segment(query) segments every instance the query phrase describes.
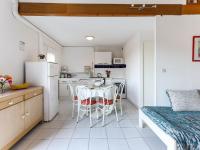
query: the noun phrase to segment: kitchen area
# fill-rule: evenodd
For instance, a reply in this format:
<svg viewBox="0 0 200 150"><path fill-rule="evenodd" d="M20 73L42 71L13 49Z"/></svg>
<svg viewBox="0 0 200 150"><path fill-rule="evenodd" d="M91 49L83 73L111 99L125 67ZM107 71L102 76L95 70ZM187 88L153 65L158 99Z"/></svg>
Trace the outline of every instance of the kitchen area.
<svg viewBox="0 0 200 150"><path fill-rule="evenodd" d="M125 84L125 89L124 87L122 98L126 99L126 90L127 92L126 85L125 72L126 66L125 61L123 55L123 48L119 47L65 47L63 51L61 68L59 82L59 100L66 100L70 95L70 90L68 86L70 84L74 82L94 81L93 82L100 80L104 80L105 84L115 84L116 86L120 86L120 82Z"/></svg>

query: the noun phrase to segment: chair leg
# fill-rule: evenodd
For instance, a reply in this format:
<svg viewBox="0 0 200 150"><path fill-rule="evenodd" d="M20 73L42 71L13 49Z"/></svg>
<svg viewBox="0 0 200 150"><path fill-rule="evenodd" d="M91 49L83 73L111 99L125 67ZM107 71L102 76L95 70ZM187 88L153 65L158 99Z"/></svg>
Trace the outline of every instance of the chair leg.
<svg viewBox="0 0 200 150"><path fill-rule="evenodd" d="M74 113L75 109L74 111L75 107L75 104L73 100L72 112L72 118L74 118Z"/></svg>
<svg viewBox="0 0 200 150"><path fill-rule="evenodd" d="M102 110L103 113L101 114L103 115L102 118L102 126L104 126L105 122L105 105Z"/></svg>
<svg viewBox="0 0 200 150"><path fill-rule="evenodd" d="M89 111L90 123L90 127L92 127L92 120L91 113L92 115L91 110L91 104L89 107Z"/></svg>
<svg viewBox="0 0 200 150"><path fill-rule="evenodd" d="M114 107L116 116L117 122L119 121L117 111L116 104Z"/></svg>
<svg viewBox="0 0 200 150"><path fill-rule="evenodd" d="M85 106L86 110L86 116L88 116L88 106L87 105Z"/></svg>
<svg viewBox="0 0 200 150"><path fill-rule="evenodd" d="M96 113L97 121L99 119L98 108L96 106Z"/></svg>
<svg viewBox="0 0 200 150"><path fill-rule="evenodd" d="M122 108L122 100L120 98L120 105L121 117L123 115Z"/></svg>
<svg viewBox="0 0 200 150"><path fill-rule="evenodd" d="M80 106L78 106L78 110L77 117L77 124L79 120L80 110Z"/></svg>

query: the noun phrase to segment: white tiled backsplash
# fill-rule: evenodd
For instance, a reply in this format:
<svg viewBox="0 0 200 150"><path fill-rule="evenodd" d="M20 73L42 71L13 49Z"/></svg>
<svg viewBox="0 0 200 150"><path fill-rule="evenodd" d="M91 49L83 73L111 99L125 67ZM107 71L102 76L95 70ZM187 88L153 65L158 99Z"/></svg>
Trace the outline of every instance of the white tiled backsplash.
<svg viewBox="0 0 200 150"><path fill-rule="evenodd" d="M111 73L110 77L113 78L125 78L125 68L96 68L95 71L94 77L95 75L96 77L97 73L101 73L103 77L106 77L106 73L105 72L106 70L110 70L111 72Z"/></svg>

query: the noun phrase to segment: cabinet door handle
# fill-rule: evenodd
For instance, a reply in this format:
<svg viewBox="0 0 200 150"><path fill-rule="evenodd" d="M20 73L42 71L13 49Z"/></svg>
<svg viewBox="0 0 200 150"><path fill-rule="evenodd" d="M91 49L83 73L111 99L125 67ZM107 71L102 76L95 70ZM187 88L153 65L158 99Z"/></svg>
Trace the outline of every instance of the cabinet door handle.
<svg viewBox="0 0 200 150"><path fill-rule="evenodd" d="M12 105L15 103L12 101L7 104Z"/></svg>
<svg viewBox="0 0 200 150"><path fill-rule="evenodd" d="M29 116L31 114L27 112L26 115L27 116Z"/></svg>
<svg viewBox="0 0 200 150"><path fill-rule="evenodd" d="M25 119L25 115L22 115L22 119Z"/></svg>

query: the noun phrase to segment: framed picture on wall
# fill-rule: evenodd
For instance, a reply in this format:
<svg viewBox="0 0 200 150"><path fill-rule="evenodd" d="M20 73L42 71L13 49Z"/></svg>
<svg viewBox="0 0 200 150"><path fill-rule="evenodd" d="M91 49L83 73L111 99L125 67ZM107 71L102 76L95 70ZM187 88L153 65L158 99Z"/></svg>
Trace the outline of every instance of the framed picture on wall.
<svg viewBox="0 0 200 150"><path fill-rule="evenodd" d="M200 62L200 36L193 36L193 44L192 57L192 61L195 62Z"/></svg>

